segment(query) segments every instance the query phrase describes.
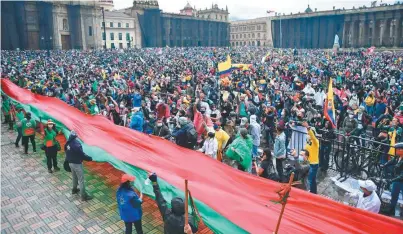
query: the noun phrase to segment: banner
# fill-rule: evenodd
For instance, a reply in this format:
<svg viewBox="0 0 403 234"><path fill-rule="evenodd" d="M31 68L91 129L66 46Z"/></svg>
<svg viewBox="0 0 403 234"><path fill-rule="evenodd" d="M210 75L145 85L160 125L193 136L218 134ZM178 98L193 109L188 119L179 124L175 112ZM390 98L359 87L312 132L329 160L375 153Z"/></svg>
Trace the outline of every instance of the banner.
<svg viewBox="0 0 403 234"><path fill-rule="evenodd" d="M123 127L115 125L104 117L87 115L58 99L34 94L29 91L18 87L8 80L1 79L1 89L5 94L22 105L25 110L31 112L34 120L43 119L52 119L68 138L69 130L75 130L83 144L84 151L96 161L109 163L119 170L137 177L138 181L144 181L147 177L147 172L156 172L163 196L169 201L176 196L184 197L184 186L183 181L187 178L192 196L205 224L215 233L235 234L240 233L271 233L275 230L281 207L272 204L271 200L278 199L276 191L279 186L277 182L255 176L235 169L206 156L202 153L180 147L168 141L156 136L151 136ZM377 233L399 234L403 232L403 222L399 220L357 209L299 189L293 189L290 194L279 232L286 233ZM152 186L142 183L137 185L142 192L150 197L154 197Z"/></svg>

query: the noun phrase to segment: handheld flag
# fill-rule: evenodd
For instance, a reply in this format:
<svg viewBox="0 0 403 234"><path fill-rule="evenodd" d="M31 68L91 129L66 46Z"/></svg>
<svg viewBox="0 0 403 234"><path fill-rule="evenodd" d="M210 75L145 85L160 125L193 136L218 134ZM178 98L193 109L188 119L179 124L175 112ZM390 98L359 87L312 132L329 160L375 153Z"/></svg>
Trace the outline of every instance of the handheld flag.
<svg viewBox="0 0 403 234"><path fill-rule="evenodd" d="M229 55L227 56L227 60L218 64L218 75L221 77L225 77L229 75L231 73L232 67L231 59Z"/></svg>
<svg viewBox="0 0 403 234"><path fill-rule="evenodd" d="M335 109L333 97L332 78L330 78L328 91L327 98L324 105L324 115L327 120L331 123L333 128L337 128L337 126L335 112L336 114Z"/></svg>

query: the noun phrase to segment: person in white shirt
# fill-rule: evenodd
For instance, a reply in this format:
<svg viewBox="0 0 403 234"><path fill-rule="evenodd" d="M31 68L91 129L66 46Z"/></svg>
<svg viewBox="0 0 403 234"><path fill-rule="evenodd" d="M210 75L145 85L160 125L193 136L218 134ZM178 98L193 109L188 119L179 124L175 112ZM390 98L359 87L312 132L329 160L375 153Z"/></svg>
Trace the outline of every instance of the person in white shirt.
<svg viewBox="0 0 403 234"><path fill-rule="evenodd" d="M199 151L203 152L207 155L215 159L217 159L217 155L218 145L217 139L215 137L215 133L210 131L208 134L208 138L204 140L203 146Z"/></svg>
<svg viewBox="0 0 403 234"><path fill-rule="evenodd" d="M361 193L358 195L354 195L359 197L358 200L356 207L370 212L379 213L381 204L381 202L376 192L377 187L373 181L369 180L359 180L358 182L360 187Z"/></svg>

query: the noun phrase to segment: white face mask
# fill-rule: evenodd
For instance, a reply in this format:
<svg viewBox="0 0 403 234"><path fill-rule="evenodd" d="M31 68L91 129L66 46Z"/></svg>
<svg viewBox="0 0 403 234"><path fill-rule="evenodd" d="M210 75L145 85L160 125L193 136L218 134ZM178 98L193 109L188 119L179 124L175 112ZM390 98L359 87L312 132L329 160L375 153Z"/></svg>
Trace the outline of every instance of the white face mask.
<svg viewBox="0 0 403 234"><path fill-rule="evenodd" d="M350 118L354 118L354 115L350 114L349 116Z"/></svg>
<svg viewBox="0 0 403 234"><path fill-rule="evenodd" d="M300 155L298 158L298 161L301 162L305 161L303 156Z"/></svg>
<svg viewBox="0 0 403 234"><path fill-rule="evenodd" d="M157 126L160 127L164 124L161 123L157 123Z"/></svg>

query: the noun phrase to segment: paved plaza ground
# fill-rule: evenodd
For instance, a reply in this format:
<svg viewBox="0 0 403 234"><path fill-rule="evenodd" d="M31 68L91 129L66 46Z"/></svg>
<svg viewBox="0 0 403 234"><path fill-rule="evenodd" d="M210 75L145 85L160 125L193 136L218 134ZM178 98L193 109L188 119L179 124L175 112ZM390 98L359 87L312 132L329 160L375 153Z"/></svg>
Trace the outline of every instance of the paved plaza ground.
<svg viewBox="0 0 403 234"><path fill-rule="evenodd" d="M71 174L63 170L64 153L59 153L58 160L61 171L48 174L44 152L38 148L37 153L32 153L31 147L28 155L24 155L22 147L16 148L14 144L16 136L15 131L8 131L6 126L2 124L1 143L1 234L18 233L24 234L31 233L55 233L59 234L68 233L124 233L124 224L120 219L115 198L116 190L119 184L122 173L106 163L85 163L86 172L85 176L87 189L95 198L88 202L82 202L78 195L71 195L72 183ZM143 212L143 227L144 233L156 234L163 233L163 223L156 203L144 195ZM201 227L200 233L211 233L207 227ZM36 144L39 145L39 137Z"/></svg>

